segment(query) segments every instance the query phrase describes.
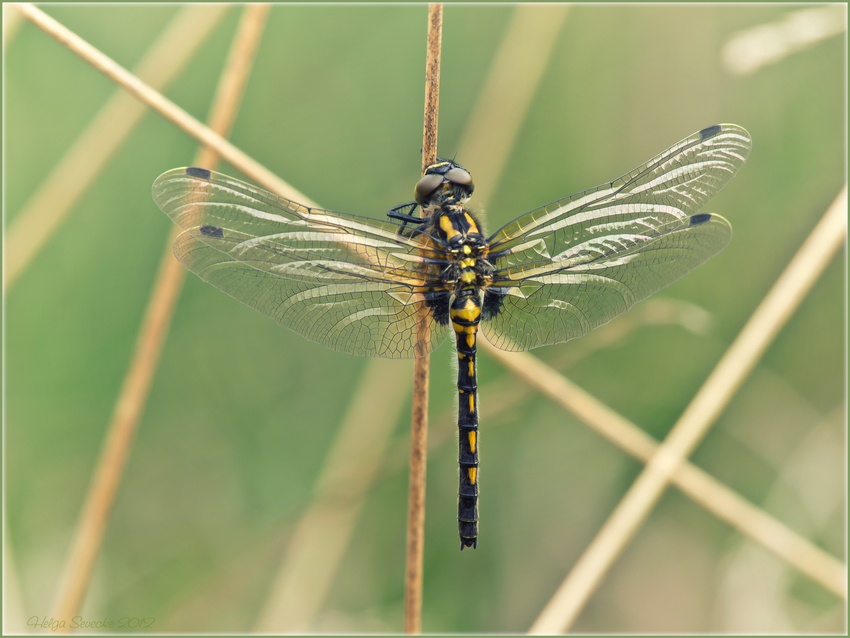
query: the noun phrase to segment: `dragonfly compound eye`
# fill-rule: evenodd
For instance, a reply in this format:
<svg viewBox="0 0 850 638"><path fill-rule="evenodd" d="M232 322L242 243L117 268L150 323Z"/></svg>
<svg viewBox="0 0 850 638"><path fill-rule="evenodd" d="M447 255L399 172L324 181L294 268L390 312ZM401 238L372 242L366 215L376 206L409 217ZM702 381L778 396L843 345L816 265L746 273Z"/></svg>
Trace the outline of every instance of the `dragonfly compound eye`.
<svg viewBox="0 0 850 638"><path fill-rule="evenodd" d="M445 174L446 179L455 184L462 186L468 186L471 193L474 187L472 178L469 172L459 167L454 167Z"/></svg>
<svg viewBox="0 0 850 638"><path fill-rule="evenodd" d="M416 202L422 206L426 205L426 202L430 195L442 184L444 179L443 175L431 173L433 174L426 174L417 182L414 195Z"/></svg>

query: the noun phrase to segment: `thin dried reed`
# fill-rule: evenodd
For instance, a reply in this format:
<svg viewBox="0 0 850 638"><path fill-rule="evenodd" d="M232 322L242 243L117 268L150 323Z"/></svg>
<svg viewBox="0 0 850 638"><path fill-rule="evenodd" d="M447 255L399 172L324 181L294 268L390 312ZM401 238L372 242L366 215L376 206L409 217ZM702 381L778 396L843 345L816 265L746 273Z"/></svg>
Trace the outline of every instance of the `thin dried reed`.
<svg viewBox="0 0 850 638"><path fill-rule="evenodd" d="M644 469L533 624L529 633L546 634L567 632L611 566L640 527L672 478L726 406L767 348L796 309L847 238L847 198L846 185L755 311Z"/></svg>
<svg viewBox="0 0 850 638"><path fill-rule="evenodd" d="M20 4L24 16L125 89L138 99L202 144L212 148L222 159L238 169L264 188L310 207L317 206L310 199L257 162L207 126L202 123L65 27L30 4Z"/></svg>
<svg viewBox="0 0 850 638"><path fill-rule="evenodd" d="M528 109L533 101L561 29L569 12L569 5L558 4L546 5L520 5L516 6L505 34L495 54L483 87L477 98L459 147L458 156L473 171L476 178L475 200L481 202L490 202L492 194L500 182L502 173L515 144L521 126L526 120Z"/></svg>
<svg viewBox="0 0 850 638"><path fill-rule="evenodd" d="M134 354L122 386L88 493L77 525L54 616L58 619L70 619L78 613L88 588L130 452L185 276L185 271L171 254L172 233L167 244L138 337ZM238 30L223 74L220 81L210 119L213 126L223 134L229 132L236 115L268 11L268 5L248 5ZM196 158L196 164L211 167L216 163L214 151L202 148Z"/></svg>
<svg viewBox="0 0 850 638"><path fill-rule="evenodd" d="M3 15L3 51L5 52L10 43L14 40L22 24L22 17L17 9L17 5L12 3L3 3L2 7Z"/></svg>
<svg viewBox="0 0 850 638"><path fill-rule="evenodd" d="M284 557L255 627L260 633L300 633L308 631L332 584L375 476L386 457L391 435L408 398L410 362L372 358L367 363L359 384L355 389L345 418L328 453L309 505L296 525L284 553Z"/></svg>
<svg viewBox="0 0 850 638"><path fill-rule="evenodd" d="M414 364L409 486L407 540L405 584L404 630L408 635L421 633L421 624L425 504L427 454L428 400L430 359L427 353L419 352ZM425 103L422 170L436 161L438 120L440 65L442 33L442 4L429 4L427 37ZM424 344L429 336L431 318L423 308L419 314L417 326L417 344Z"/></svg>
<svg viewBox="0 0 850 638"><path fill-rule="evenodd" d="M10 226L5 243L4 296L40 250L53 235L68 213L135 128L147 111L144 105L118 88L42 183ZM133 72L141 80L160 91L165 89L176 78L226 13L227 5L207 7L190 5L183 9L168 26ZM39 10L32 11L30 5L23 5L26 17L40 25L45 23Z"/></svg>
<svg viewBox="0 0 850 638"><path fill-rule="evenodd" d="M684 460L671 477L671 482L684 493L702 506L840 597L846 598L846 570L843 563L801 536L761 509L750 503L707 473ZM636 459L646 462L652 458L660 445L649 434L617 413L546 364L526 353L507 353L482 342L483 349L518 377Z"/></svg>

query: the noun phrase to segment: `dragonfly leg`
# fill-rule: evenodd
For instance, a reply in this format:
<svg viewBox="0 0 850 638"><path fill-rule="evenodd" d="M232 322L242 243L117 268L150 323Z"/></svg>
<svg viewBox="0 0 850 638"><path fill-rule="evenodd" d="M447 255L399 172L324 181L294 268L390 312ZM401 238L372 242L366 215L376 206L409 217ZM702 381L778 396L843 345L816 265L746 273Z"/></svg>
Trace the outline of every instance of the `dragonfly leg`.
<svg viewBox="0 0 850 638"><path fill-rule="evenodd" d="M387 212L387 216L394 219L397 219L403 222L398 234L401 235L405 235L405 231L408 223L417 225L418 226L422 224L426 221L424 218L417 217L412 214L416 209L419 206L417 202L408 202L394 207ZM408 212L400 212L405 210Z"/></svg>

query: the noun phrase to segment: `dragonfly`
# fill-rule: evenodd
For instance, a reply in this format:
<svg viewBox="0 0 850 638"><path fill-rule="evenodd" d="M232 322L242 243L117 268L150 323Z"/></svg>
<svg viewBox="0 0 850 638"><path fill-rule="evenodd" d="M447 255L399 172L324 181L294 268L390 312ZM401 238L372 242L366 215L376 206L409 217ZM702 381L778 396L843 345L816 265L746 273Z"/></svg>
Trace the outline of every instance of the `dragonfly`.
<svg viewBox="0 0 850 638"><path fill-rule="evenodd" d="M479 512L479 413L476 356L479 331L494 347L517 352L568 341L606 323L719 253L731 241L731 224L719 215L699 211L728 183L746 161L752 145L748 131L731 123L703 128L618 179L529 211L487 236L479 216L467 206L475 186L469 170L452 160L438 160L426 168L414 189L414 201L394 207L383 220L305 206L233 178L198 167L172 169L157 178L151 190L156 203L183 231L174 242L174 255L190 271L222 291L308 339L340 352L368 357L413 358L428 355L453 331L458 362L458 529L462 548L477 547Z"/></svg>

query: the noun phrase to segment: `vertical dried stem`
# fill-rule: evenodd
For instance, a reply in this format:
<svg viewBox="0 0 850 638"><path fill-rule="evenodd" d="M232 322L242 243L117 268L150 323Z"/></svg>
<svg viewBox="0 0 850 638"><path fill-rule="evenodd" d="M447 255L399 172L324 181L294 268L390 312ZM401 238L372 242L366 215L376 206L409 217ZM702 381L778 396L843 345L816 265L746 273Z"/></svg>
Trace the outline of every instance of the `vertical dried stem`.
<svg viewBox="0 0 850 638"><path fill-rule="evenodd" d="M59 620L71 618L77 614L86 594L143 410L186 272L171 255L172 233L165 251L137 341L135 351L122 386L95 473L78 522L54 617ZM248 5L233 44L226 67L220 81L210 118L213 126L220 133L227 133L231 128L265 22L269 5ZM196 164L210 166L217 161L214 151L204 148L196 156Z"/></svg>
<svg viewBox="0 0 850 638"><path fill-rule="evenodd" d="M439 90L441 55L442 23L442 4L429 4L427 44L425 102L422 162L422 172L436 160L439 100Z"/></svg>
<svg viewBox="0 0 850 638"><path fill-rule="evenodd" d="M418 323L417 356L414 364L413 401L411 431L411 447L405 587L404 631L408 634L421 633L422 581L425 505L425 484L427 456L427 419L429 356L421 351L422 345L428 343L430 336L429 315L421 310ZM442 30L442 4L430 4L428 16L425 104L422 162L422 171L436 159L441 40Z"/></svg>

